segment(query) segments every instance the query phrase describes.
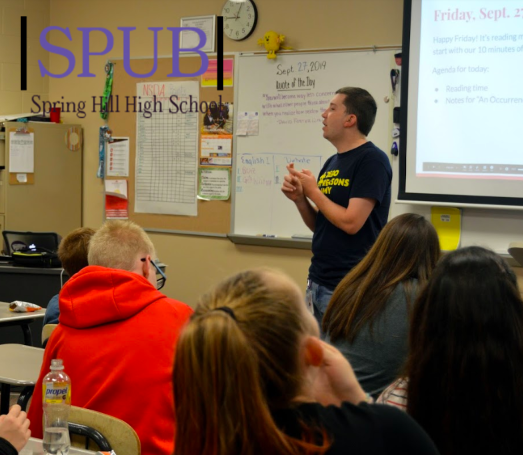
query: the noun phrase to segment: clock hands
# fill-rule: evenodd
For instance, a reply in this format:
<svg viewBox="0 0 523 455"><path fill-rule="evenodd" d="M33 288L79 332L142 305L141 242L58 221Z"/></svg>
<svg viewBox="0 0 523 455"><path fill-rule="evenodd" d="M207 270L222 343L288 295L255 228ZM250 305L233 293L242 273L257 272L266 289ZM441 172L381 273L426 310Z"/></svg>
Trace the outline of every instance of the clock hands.
<svg viewBox="0 0 523 455"><path fill-rule="evenodd" d="M243 5L243 3L240 3L240 6L236 15L236 20L240 17L239 15L242 7Z"/></svg>
<svg viewBox="0 0 523 455"><path fill-rule="evenodd" d="M236 16L228 17L223 17L226 19L233 19L237 20L239 18L239 14L243 5L244 4L240 4L240 6L236 14L234 15Z"/></svg>

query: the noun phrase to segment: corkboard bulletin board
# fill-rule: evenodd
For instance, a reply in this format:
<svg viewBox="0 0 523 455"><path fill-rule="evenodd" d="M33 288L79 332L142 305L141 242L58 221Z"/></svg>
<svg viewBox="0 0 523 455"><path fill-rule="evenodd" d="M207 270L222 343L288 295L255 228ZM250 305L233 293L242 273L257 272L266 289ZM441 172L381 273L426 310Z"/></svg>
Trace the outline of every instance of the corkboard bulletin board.
<svg viewBox="0 0 523 455"><path fill-rule="evenodd" d="M129 205L129 218L137 223L145 229L205 234L226 234L230 232L231 210L231 200L223 201L206 201L198 200L197 205L198 216L187 216L140 213L134 213L135 185L136 129L136 116L141 114L130 112L125 112L125 96L136 96L136 84L146 82L194 80L200 82L200 77L172 78L166 76L172 72L172 62L170 58L159 58L157 70L150 78L135 78L125 73L122 60L114 60L114 70L112 95L114 100L117 94L119 98L119 112L109 113L108 124L114 137L130 137L130 158L128 183ZM234 87L225 87L220 92L216 88L200 87L200 101L218 102L220 94L224 103L234 103ZM195 73L200 67L201 61L199 56L180 58L180 71L184 73ZM153 67L153 58L149 59L136 59L131 61L131 67L134 72L143 73L150 72ZM200 148L201 126L203 116L200 112L198 134L198 143ZM108 179L122 180L122 177L108 177ZM231 55L226 55L228 59L235 58Z"/></svg>

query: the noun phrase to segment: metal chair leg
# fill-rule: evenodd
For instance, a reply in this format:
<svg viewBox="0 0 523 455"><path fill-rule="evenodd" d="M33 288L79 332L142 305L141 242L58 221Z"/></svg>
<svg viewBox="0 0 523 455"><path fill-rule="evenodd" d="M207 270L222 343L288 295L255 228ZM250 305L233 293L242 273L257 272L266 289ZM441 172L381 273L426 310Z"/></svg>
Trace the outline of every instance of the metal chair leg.
<svg viewBox="0 0 523 455"><path fill-rule="evenodd" d="M26 386L22 391L17 401L17 402L21 407L23 411L26 411L27 405L32 395L34 390L34 386Z"/></svg>
<svg viewBox="0 0 523 455"><path fill-rule="evenodd" d="M20 326L23 332L24 340L24 344L28 346L33 346L32 339L32 334L28 323L24 323L26 324L20 324Z"/></svg>
<svg viewBox="0 0 523 455"><path fill-rule="evenodd" d="M2 383L1 386L0 413L1 414L6 414L9 412L10 394L10 386L11 385Z"/></svg>

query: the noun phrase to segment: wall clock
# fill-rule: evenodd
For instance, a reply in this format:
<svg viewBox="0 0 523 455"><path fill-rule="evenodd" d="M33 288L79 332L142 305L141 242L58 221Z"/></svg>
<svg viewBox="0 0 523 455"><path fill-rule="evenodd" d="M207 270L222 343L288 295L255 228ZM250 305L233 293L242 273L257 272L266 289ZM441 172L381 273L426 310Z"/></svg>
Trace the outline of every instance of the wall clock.
<svg viewBox="0 0 523 455"><path fill-rule="evenodd" d="M229 0L223 5L222 12L224 27L224 33L228 38L239 41L247 38L252 34L256 26L258 13L253 0L247 0L243 2L237 2Z"/></svg>

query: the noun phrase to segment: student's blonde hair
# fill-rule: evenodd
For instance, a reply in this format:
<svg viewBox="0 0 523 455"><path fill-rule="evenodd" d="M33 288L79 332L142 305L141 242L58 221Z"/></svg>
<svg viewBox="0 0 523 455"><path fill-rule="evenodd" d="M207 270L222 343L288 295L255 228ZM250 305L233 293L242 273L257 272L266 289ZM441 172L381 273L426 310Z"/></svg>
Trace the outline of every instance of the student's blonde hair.
<svg viewBox="0 0 523 455"><path fill-rule="evenodd" d="M311 330L304 317L305 305L297 287L290 280L267 269L261 269L240 273L222 282L201 299L190 322L181 334L177 344L173 377L176 417L175 455L226 455L235 454L250 455L266 453L283 455L314 454L323 453L329 444L324 436L322 447L310 443L322 437L323 433L304 428L305 436L300 440L289 437L278 428L272 418L271 409L288 408L299 393L303 382L300 361L301 338Z"/></svg>
<svg viewBox="0 0 523 455"><path fill-rule="evenodd" d="M91 238L89 245L88 259L89 265L94 265L130 271L134 268L135 262L138 256L143 257L150 255L154 260L156 257L155 249L151 241L143 229L138 225L132 221L112 220L104 223Z"/></svg>

